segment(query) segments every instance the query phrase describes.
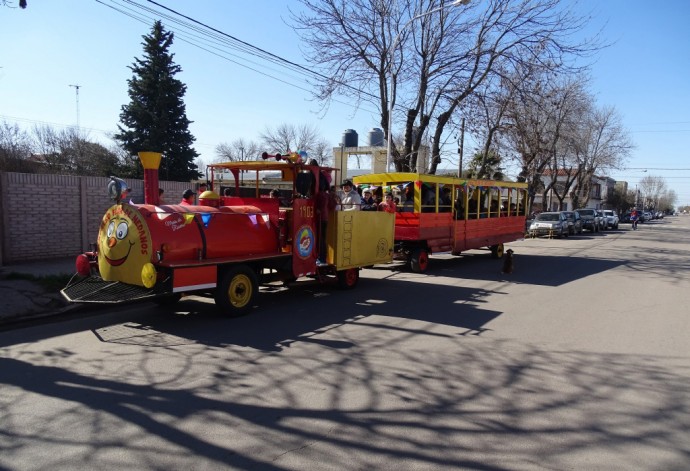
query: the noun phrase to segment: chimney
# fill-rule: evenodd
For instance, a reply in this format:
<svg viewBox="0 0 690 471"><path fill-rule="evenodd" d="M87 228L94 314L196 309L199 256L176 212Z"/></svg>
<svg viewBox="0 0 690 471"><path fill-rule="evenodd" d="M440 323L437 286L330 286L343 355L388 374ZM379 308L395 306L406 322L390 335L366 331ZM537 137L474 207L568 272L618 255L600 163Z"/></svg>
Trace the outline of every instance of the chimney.
<svg viewBox="0 0 690 471"><path fill-rule="evenodd" d="M159 205L159 185L158 170L160 165L162 154L157 152L149 152L139 152L138 154L144 170L144 200L145 204Z"/></svg>

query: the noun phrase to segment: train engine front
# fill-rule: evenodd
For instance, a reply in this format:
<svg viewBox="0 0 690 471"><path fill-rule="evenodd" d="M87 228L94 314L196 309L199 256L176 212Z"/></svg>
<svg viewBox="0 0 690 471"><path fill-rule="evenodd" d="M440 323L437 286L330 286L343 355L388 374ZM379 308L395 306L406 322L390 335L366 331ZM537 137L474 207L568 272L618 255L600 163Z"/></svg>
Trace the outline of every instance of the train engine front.
<svg viewBox="0 0 690 471"><path fill-rule="evenodd" d="M76 266L78 275L61 292L70 303L119 303L161 297L176 300L182 293L213 292L223 274L222 267L239 258L258 258L280 254L277 231L266 214L258 208L249 206L235 206L217 207L202 205L189 206L175 205L158 205L158 187L157 170L161 154L141 153L159 155L153 164L140 155L145 171L145 204L127 202L127 184L112 176L107 191L115 202L103 215L94 249L78 256Z"/></svg>

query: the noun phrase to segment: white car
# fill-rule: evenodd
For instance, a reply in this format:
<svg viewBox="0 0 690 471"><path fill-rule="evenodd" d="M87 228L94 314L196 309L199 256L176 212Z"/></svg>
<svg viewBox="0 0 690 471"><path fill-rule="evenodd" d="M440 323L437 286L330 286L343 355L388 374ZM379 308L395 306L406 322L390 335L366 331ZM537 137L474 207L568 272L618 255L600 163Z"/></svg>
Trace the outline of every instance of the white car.
<svg viewBox="0 0 690 471"><path fill-rule="evenodd" d="M603 213L606 219L606 227L612 229L618 229L619 222L619 218L616 212L612 210L603 210Z"/></svg>
<svg viewBox="0 0 690 471"><path fill-rule="evenodd" d="M529 235L532 236L547 235L550 237L555 237L560 238L563 236L568 237L568 221L566 215L562 212L545 212L537 215L529 227Z"/></svg>

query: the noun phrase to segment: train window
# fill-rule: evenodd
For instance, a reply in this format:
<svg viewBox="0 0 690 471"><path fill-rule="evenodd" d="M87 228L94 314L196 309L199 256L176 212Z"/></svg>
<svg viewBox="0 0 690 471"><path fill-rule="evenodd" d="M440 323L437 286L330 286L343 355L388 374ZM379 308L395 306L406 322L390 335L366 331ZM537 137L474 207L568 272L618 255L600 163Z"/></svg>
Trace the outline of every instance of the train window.
<svg viewBox="0 0 690 471"><path fill-rule="evenodd" d="M437 187L435 183L430 183L424 182L421 186L421 205L423 213L431 213L436 212L437 191Z"/></svg>

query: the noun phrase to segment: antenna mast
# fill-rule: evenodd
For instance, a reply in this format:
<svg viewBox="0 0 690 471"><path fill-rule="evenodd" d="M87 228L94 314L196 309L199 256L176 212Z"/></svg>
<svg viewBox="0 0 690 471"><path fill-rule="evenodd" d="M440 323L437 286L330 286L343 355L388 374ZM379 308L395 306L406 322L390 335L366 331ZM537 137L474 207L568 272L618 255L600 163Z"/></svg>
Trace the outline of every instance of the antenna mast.
<svg viewBox="0 0 690 471"><path fill-rule="evenodd" d="M75 89L76 97L76 102L77 120L76 125L77 123L77 130L81 129L80 128L80 117L79 96L79 90L81 86L82 85L76 84L71 84L68 86L76 88Z"/></svg>

